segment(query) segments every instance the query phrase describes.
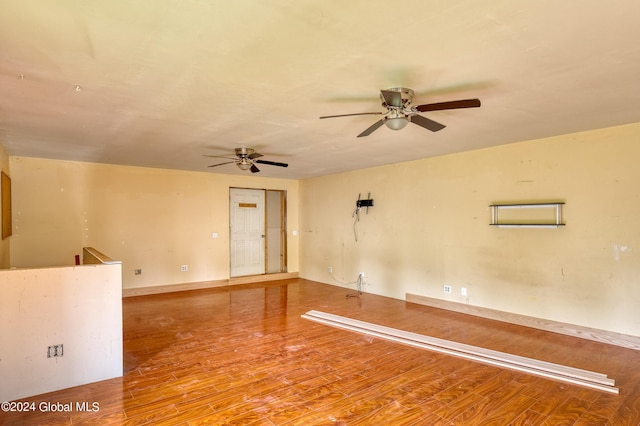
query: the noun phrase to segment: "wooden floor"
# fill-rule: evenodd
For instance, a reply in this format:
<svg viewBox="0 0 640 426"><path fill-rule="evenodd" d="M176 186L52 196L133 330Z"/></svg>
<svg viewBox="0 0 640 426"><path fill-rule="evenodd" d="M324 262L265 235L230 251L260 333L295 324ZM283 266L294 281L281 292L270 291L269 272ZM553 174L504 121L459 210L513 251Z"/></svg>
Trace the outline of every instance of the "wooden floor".
<svg viewBox="0 0 640 426"><path fill-rule="evenodd" d="M640 352L488 320L368 294L355 298L345 298L349 290L299 279L285 281L128 298L123 301L125 373L123 377L24 399L34 403L73 404L72 412L0 413L0 423L11 425L80 424L167 425L334 425L640 425ZM615 379L621 394L616 395L468 361L319 324L300 317L309 310L316 310L455 341L603 373ZM100 409L94 412L76 411L76 402L97 403Z"/></svg>

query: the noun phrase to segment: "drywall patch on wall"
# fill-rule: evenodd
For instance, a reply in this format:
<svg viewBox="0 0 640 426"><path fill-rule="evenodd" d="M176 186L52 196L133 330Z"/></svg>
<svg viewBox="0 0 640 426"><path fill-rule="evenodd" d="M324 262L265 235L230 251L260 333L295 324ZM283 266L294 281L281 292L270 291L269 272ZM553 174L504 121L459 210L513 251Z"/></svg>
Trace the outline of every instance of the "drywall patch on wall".
<svg viewBox="0 0 640 426"><path fill-rule="evenodd" d="M631 251L631 250L628 246L615 243L613 243L612 246L612 250L613 258L616 262L620 261L622 257L629 256Z"/></svg>

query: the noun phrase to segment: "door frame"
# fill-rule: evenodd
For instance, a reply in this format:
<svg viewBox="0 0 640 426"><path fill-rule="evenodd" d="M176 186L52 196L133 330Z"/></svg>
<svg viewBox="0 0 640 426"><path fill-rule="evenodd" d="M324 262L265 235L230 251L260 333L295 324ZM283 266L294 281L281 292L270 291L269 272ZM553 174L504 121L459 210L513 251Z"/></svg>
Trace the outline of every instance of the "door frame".
<svg viewBox="0 0 640 426"><path fill-rule="evenodd" d="M269 238L265 238L265 270L267 274L282 273L287 272L287 230L286 226L287 224L286 217L287 219L286 209L287 205L286 200L286 190L265 189L265 232L268 237L268 229L267 225L268 221L269 209L268 205L269 201L268 193L279 193L279 210L280 214L279 223L279 227L280 249L278 257L279 270L275 272L269 272Z"/></svg>

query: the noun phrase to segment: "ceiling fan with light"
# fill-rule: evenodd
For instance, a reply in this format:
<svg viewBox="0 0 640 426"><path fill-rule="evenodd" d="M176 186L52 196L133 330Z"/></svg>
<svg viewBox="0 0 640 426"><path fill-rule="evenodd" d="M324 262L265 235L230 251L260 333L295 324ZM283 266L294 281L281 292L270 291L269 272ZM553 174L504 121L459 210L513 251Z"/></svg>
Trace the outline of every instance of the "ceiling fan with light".
<svg viewBox="0 0 640 426"><path fill-rule="evenodd" d="M235 148L235 158L227 156L222 156L204 155L205 157L220 158L231 160L233 160L208 166L209 167L215 167L227 164L235 163L241 170L249 170L253 173L256 173L260 171L255 164L256 163L281 167L288 167L288 164L284 163L256 159L264 155L257 153L253 148L241 147L239 148Z"/></svg>
<svg viewBox="0 0 640 426"><path fill-rule="evenodd" d="M387 112L370 112L322 116L320 119L362 115L381 115L385 116L357 136L360 137L368 136L384 124L389 128L393 130L399 130L403 128L410 122L434 132L441 130L447 126L418 114L422 112L467 108L480 107L481 103L479 99L471 99L451 101L411 106L414 90L401 87L397 87L379 91L382 102L382 106L386 108Z"/></svg>

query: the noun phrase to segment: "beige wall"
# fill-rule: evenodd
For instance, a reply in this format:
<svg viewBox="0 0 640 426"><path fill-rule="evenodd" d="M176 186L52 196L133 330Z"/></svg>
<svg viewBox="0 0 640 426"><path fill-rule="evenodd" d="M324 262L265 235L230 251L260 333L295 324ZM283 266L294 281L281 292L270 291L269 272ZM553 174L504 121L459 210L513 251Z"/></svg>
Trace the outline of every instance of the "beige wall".
<svg viewBox="0 0 640 426"><path fill-rule="evenodd" d="M639 124L544 139L300 181L285 180L38 159L11 157L14 231L11 241L11 265L18 267L70 265L83 246L93 246L122 262L124 288L226 279L229 273L228 210L228 187L282 189L288 193L288 268L305 278L335 284L355 281L359 272L365 272L366 291L401 299L411 293L628 334L640 335L640 319L635 312L640 304L640 263L635 258L640 242L640 190L640 168L635 164L640 157ZM565 227L557 229L502 229L489 226L492 202L565 201ZM356 228L359 241L355 242L353 213L358 195L370 193L376 204L366 215L363 211ZM454 287L451 296L443 293L445 283ZM189 272L180 272L180 264L189 264ZM459 294L462 287L469 289L466 299ZM142 275L135 277L133 269L143 269ZM338 282L326 271L330 265ZM211 239L211 232L219 233L219 239Z"/></svg>
<svg viewBox="0 0 640 426"><path fill-rule="evenodd" d="M229 187L287 190L288 224L288 268L290 272L298 272L298 236L291 235L298 227L298 182L294 180L260 178L256 176L237 176L216 174L18 157L11 157L14 231L11 240L11 265L15 267L33 267L71 265L84 246L91 246L122 262L124 288L130 288L228 279L229 272ZM189 272L179 271L182 264L189 265ZM142 269L142 275L134 275L134 269ZM220 238L211 238L215 231Z"/></svg>
<svg viewBox="0 0 640 426"><path fill-rule="evenodd" d="M575 134L305 180L300 183L300 277L329 283L354 282L359 272L365 272L365 291L401 299L411 293L628 334L640 336L640 262L637 257L640 250L640 166L640 124ZM489 205L498 202L548 201L565 201L565 226L559 229L497 228L489 226L491 218ZM355 242L353 213L359 192L365 197L369 191L376 205L356 223L359 241ZM451 296L443 293L445 283L454 287ZM461 287L469 289L467 298L460 295ZM330 265L335 279L326 271Z"/></svg>

